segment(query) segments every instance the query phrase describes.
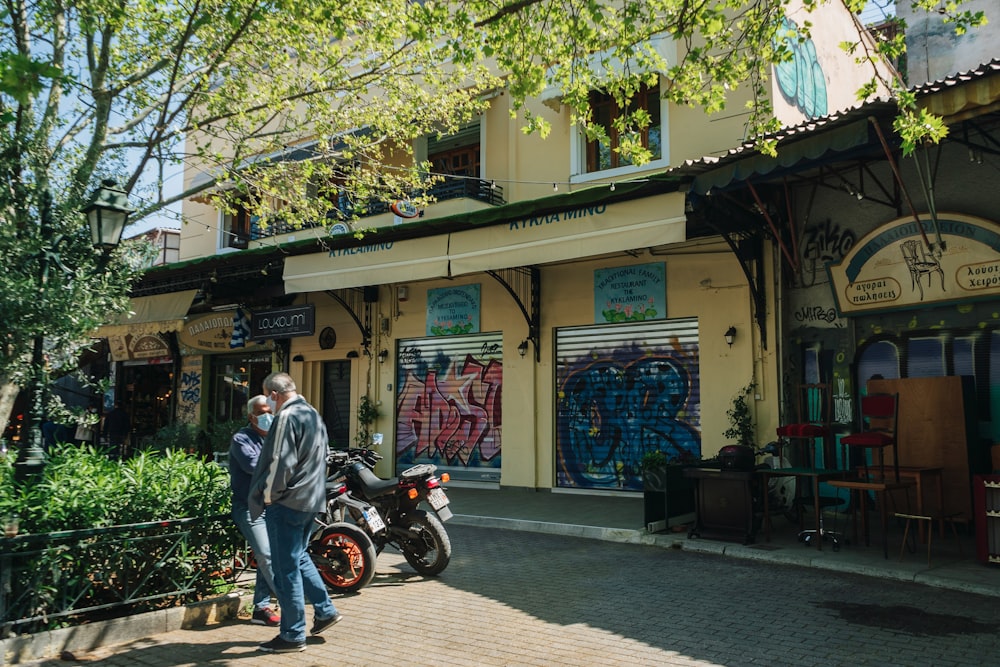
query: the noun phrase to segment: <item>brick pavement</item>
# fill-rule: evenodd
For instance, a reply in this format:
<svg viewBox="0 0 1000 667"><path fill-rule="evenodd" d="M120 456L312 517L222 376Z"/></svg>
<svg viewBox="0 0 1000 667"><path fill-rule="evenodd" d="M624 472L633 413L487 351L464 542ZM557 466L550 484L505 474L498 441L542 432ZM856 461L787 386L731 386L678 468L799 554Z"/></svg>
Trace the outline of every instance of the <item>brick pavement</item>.
<svg viewBox="0 0 1000 667"><path fill-rule="evenodd" d="M321 638L311 639L305 653L276 656L256 653L256 645L274 635L273 630L240 622L170 632L89 653L85 664L108 666L266 665L270 667L328 665L540 665L561 667L635 665L991 665L1000 649L1000 610L994 598L896 581L642 545L599 541L575 537L447 524L454 548L453 562L439 578L425 579L415 574L397 553L381 554L377 579L360 594L335 600L346 619ZM29 663L38 667L75 664L64 660Z"/></svg>

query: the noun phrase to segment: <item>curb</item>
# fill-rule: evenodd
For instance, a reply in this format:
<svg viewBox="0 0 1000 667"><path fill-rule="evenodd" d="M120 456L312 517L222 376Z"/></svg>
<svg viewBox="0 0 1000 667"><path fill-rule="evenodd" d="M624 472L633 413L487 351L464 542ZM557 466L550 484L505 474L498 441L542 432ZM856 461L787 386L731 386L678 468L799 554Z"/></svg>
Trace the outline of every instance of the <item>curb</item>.
<svg viewBox="0 0 1000 667"><path fill-rule="evenodd" d="M76 626L46 631L28 635L17 635L0 640L0 664L17 664L21 662L59 658L65 653L85 653L104 646L127 643L158 634L216 624L236 617L241 603L240 594L234 592L224 596L175 607Z"/></svg>

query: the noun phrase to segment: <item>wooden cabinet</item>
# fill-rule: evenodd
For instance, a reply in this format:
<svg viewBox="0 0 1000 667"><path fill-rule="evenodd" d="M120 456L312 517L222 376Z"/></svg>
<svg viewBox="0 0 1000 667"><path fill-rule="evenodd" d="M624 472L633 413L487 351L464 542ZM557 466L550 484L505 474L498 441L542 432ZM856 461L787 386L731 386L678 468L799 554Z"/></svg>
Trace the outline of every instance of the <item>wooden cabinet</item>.
<svg viewBox="0 0 1000 667"><path fill-rule="evenodd" d="M972 517L971 473L986 472L981 465L975 417L972 401L974 394L970 377L949 376L942 377L908 378L888 380L868 380L868 393L897 393L899 397L898 430L899 464L904 467L942 467L944 508L929 507L928 511L937 516L957 514L968 519Z"/></svg>
<svg viewBox="0 0 1000 667"><path fill-rule="evenodd" d="M753 471L737 471L712 468L686 468L683 473L696 481L695 525L689 532L688 537L700 536L708 538L738 541L749 545L755 541L756 527L753 504L754 487L757 481L757 473Z"/></svg>

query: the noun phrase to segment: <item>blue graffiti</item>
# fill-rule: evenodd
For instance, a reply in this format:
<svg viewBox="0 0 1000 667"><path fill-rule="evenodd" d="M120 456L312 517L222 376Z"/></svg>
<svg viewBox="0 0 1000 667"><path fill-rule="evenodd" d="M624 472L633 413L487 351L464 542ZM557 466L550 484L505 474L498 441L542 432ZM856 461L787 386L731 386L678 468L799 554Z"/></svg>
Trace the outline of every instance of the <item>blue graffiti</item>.
<svg viewBox="0 0 1000 667"><path fill-rule="evenodd" d="M614 357L595 360L589 357L567 372L560 388L557 422L557 448L559 485L564 486L618 488L638 490L642 488L640 462L645 453L655 450L664 451L670 458L700 458L700 434L697 427L698 411L691 401L696 374L689 373L685 365L691 361L662 352L651 354L633 349L617 352Z"/></svg>
<svg viewBox="0 0 1000 667"><path fill-rule="evenodd" d="M784 17L774 42L775 48L787 48L791 53L791 58L779 63L774 66L776 80L780 91L787 103L795 107L809 118L816 118L828 114L828 104L825 77L813 42L810 38L803 39L798 27L795 23Z"/></svg>

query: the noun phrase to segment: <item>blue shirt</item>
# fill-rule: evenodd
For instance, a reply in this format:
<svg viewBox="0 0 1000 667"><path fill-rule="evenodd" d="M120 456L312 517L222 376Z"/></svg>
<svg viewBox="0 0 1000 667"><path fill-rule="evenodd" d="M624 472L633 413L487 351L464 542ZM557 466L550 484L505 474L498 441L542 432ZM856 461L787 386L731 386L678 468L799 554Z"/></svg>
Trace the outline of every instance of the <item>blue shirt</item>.
<svg viewBox="0 0 1000 667"><path fill-rule="evenodd" d="M252 426L248 425L236 432L232 438L229 453L229 466L231 479L232 503L234 508L247 508L250 488L250 482L260 454L263 443L263 438Z"/></svg>

